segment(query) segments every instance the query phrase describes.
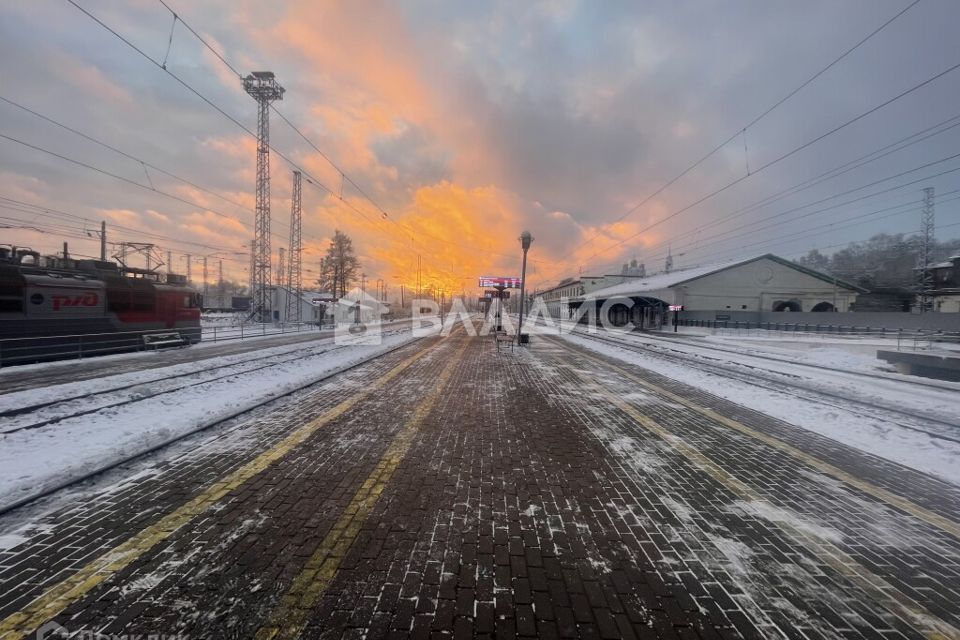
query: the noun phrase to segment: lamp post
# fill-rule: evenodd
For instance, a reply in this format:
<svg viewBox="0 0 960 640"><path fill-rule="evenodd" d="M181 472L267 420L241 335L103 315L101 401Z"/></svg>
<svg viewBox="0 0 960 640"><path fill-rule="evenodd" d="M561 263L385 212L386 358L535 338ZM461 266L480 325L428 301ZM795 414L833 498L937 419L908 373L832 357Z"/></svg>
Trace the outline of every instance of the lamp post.
<svg viewBox="0 0 960 640"><path fill-rule="evenodd" d="M527 254L533 239L529 231L523 231L520 237L521 245L523 252L519 308L519 316L517 332L517 345L523 344L522 337L523 339L522 329L525 301L525 273L527 258Z"/></svg>

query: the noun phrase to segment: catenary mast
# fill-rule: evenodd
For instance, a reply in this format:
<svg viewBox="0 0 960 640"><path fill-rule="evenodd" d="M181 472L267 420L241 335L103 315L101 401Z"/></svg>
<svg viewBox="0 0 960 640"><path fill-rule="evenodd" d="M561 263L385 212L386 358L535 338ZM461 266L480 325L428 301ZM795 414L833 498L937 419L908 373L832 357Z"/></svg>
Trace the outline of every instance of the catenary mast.
<svg viewBox="0 0 960 640"><path fill-rule="evenodd" d="M271 281L270 214L269 119L270 103L282 99L284 88L277 82L273 73L268 71L252 72L242 80L244 90L256 100L258 104L256 200L255 213L255 229L253 245L253 269L251 275L252 315L262 322L269 321L271 316L269 288Z"/></svg>
<svg viewBox="0 0 960 640"><path fill-rule="evenodd" d="M287 260L288 265L287 285L288 289L287 293L285 315L287 322L302 323L302 307L301 303L302 287L302 264L301 260L302 248L302 219L301 186L302 177L300 171L293 171L293 190L291 206L290 237Z"/></svg>
<svg viewBox="0 0 960 640"><path fill-rule="evenodd" d="M928 187L924 189L923 207L921 211L921 243L918 270L920 306L920 312L927 312L932 304L931 293L934 285L931 267L935 229L935 192L933 187Z"/></svg>

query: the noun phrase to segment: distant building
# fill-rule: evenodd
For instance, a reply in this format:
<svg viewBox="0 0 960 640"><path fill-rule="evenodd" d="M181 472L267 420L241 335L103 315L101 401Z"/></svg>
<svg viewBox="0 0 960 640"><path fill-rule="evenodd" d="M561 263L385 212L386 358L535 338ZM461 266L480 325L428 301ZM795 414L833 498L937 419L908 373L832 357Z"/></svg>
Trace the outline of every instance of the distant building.
<svg viewBox="0 0 960 640"><path fill-rule="evenodd" d="M932 274L933 288L930 294L932 301L932 310L936 312L960 312L960 254L949 258L943 262L932 265L930 269Z"/></svg>
<svg viewBox="0 0 960 640"><path fill-rule="evenodd" d="M578 298L597 290L617 284L621 284L630 280L644 277L640 275L619 274L610 274L601 276L582 276L578 278L569 278L562 280L559 284L552 288L544 290L540 294L552 316L560 318L561 308L561 302L563 298ZM565 317L570 317L568 313Z"/></svg>
<svg viewBox="0 0 960 640"><path fill-rule="evenodd" d="M621 283L600 287L590 287L582 279L559 285L549 292L558 299L546 303L554 317L572 317L585 305L594 305L597 310L604 309L613 324L626 325L629 321L640 327L661 325L668 306L682 306L687 311L745 312L819 312L848 311L859 295L866 290L854 285L771 254L767 254L743 260L679 270L643 277L614 276L624 278ZM579 284L583 292L564 301L557 294Z"/></svg>
<svg viewBox="0 0 960 640"><path fill-rule="evenodd" d="M855 302L852 310L859 312L910 312L914 304L915 292L909 289L898 287L877 287L859 295Z"/></svg>
<svg viewBox="0 0 960 640"><path fill-rule="evenodd" d="M331 308L330 312L337 324L349 324L358 321L364 324L376 323L386 319L391 310L390 302L380 301L358 288L355 288L347 292L346 296L337 300Z"/></svg>
<svg viewBox="0 0 960 640"><path fill-rule="evenodd" d="M286 318L288 296L295 299L299 305L301 315L300 322L308 324L317 324L323 321L332 303L332 296L317 291L302 291L298 299L296 292L284 286L279 287L274 286L270 288L270 295L273 321L277 323L288 324L296 322L296 318Z"/></svg>

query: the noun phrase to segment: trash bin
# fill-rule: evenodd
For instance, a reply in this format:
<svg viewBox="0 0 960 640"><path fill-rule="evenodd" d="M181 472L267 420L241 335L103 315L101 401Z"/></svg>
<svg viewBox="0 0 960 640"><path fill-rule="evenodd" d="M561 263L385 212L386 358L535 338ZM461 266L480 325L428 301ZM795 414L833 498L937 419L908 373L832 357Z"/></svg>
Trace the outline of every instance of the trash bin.
<svg viewBox="0 0 960 640"><path fill-rule="evenodd" d="M525 333L520 333L519 335L519 339L518 343L521 344L528 344L529 342L529 334Z"/></svg>

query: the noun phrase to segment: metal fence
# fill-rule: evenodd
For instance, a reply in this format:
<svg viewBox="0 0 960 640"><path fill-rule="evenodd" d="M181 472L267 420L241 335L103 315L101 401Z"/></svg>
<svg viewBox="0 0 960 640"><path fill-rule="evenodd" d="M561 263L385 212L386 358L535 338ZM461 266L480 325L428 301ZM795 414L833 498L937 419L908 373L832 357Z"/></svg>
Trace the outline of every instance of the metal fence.
<svg viewBox="0 0 960 640"><path fill-rule="evenodd" d="M179 333L186 338L183 331L175 330L145 330L136 331L55 335L53 336L36 336L0 339L0 367L40 361L73 359L148 349L143 336L165 333ZM195 342L199 338L199 327L192 337Z"/></svg>
<svg viewBox="0 0 960 640"><path fill-rule="evenodd" d="M923 329L914 329L828 324L775 322L763 322L680 319L679 326L707 328L717 335L742 335L760 337L766 336L789 337L814 337L820 335L838 335L896 339L898 348L929 348L937 344L960 344L960 332Z"/></svg>
<svg viewBox="0 0 960 640"><path fill-rule="evenodd" d="M144 336L177 333L190 342L219 342L293 333L318 332L318 325L302 324L296 325L242 324L237 326L196 328L191 330L177 329L154 329L150 330L4 338L0 339L0 367L16 365L34 362L83 358L127 352L146 351L154 349L145 342Z"/></svg>
<svg viewBox="0 0 960 640"><path fill-rule="evenodd" d="M203 341L208 342L215 342L273 335L281 335L291 333L316 332L320 330L326 330L333 329L332 325L322 326L315 324L274 324L258 323L254 324L240 324L236 326L222 326L204 327L202 331Z"/></svg>

